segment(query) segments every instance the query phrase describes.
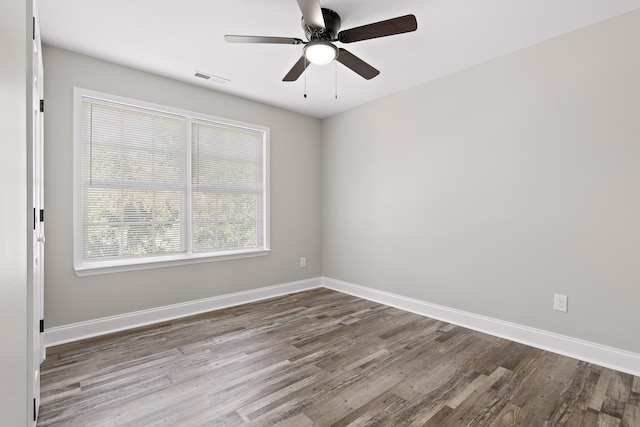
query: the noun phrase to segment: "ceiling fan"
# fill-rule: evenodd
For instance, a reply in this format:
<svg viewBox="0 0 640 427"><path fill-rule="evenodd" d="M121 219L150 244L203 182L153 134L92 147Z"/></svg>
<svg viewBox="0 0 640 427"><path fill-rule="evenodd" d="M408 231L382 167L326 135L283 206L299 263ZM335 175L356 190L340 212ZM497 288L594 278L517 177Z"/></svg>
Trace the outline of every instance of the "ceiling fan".
<svg viewBox="0 0 640 427"><path fill-rule="evenodd" d="M381 72L345 49L336 47L334 42L349 43L415 31L417 27L417 22L414 15L407 15L345 30L339 32L341 21L340 16L333 10L321 7L319 0L296 0L302 13L302 27L305 31L308 42L298 38L260 36L224 35L226 41L232 43L258 43L304 45L303 54L282 80L286 82L296 81L311 63L319 65L324 65L336 60L367 80L372 79Z"/></svg>

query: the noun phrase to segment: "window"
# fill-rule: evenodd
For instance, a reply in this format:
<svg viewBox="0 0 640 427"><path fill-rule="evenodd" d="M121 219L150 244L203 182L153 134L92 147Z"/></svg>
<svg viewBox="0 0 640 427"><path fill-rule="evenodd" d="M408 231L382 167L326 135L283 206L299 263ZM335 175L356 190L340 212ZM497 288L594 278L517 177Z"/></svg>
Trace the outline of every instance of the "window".
<svg viewBox="0 0 640 427"><path fill-rule="evenodd" d="M74 267L78 275L152 267L161 265L263 255L269 252L268 193L269 128L241 123L76 88L74 94L75 103L74 130Z"/></svg>

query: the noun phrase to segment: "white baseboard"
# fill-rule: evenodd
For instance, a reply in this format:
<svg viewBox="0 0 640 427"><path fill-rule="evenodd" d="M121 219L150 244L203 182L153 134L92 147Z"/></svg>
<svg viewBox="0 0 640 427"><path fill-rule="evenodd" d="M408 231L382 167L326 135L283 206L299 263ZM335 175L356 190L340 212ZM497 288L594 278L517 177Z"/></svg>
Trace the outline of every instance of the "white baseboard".
<svg viewBox="0 0 640 427"><path fill-rule="evenodd" d="M450 308L410 298L325 277L322 284L327 288L418 314L517 342L616 370L640 377L640 354L630 352L558 334Z"/></svg>
<svg viewBox="0 0 640 427"><path fill-rule="evenodd" d="M266 299L292 293L323 287L369 300L499 337L638 376L640 376L640 354L630 352L582 340L438 305L346 282L324 277L310 279L267 287L129 313L46 329L44 333L44 342L47 347L124 330Z"/></svg>
<svg viewBox="0 0 640 427"><path fill-rule="evenodd" d="M322 283L322 278L314 278L305 280L261 288L192 301L119 315L96 319L57 327L47 328L44 333L44 342L46 348L52 346L124 330L220 309L275 297L321 287Z"/></svg>

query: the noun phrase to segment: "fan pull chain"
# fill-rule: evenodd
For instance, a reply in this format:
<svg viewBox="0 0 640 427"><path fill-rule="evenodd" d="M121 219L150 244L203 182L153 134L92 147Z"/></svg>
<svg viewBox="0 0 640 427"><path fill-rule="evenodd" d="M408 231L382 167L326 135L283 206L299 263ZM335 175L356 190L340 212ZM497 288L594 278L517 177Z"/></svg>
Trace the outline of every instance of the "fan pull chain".
<svg viewBox="0 0 640 427"><path fill-rule="evenodd" d="M307 96L307 74L306 70L307 66L307 61L306 56L302 55L304 56L304 70L306 71L303 71L304 75L304 97L306 100Z"/></svg>
<svg viewBox="0 0 640 427"><path fill-rule="evenodd" d="M338 69L337 62L338 61L334 60L335 66L335 99L338 99Z"/></svg>

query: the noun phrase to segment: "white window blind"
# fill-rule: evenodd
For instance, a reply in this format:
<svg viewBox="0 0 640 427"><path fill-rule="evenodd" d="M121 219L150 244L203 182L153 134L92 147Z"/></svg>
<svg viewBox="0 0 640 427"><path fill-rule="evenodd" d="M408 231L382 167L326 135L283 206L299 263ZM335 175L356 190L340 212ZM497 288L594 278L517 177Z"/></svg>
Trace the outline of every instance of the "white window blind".
<svg viewBox="0 0 640 427"><path fill-rule="evenodd" d="M263 228L263 219L261 213L264 209L263 190L264 186L263 155L263 135L252 130L211 123L193 122L192 130L193 248L194 252L223 251L232 248L250 249L262 247L264 237L258 231Z"/></svg>
<svg viewBox="0 0 640 427"><path fill-rule="evenodd" d="M156 262L175 262L214 257L222 258L268 251L268 187L267 183L268 129L247 125L159 106L134 105L136 101L117 98L76 89L76 176L76 206L74 218L74 256L76 272L95 270L111 271L123 266L131 267Z"/></svg>
<svg viewBox="0 0 640 427"><path fill-rule="evenodd" d="M180 253L185 251L183 215L185 202L186 176L185 142L186 134L184 121L169 115L118 105L112 105L85 97L82 103L83 117L83 160L82 164L83 202L83 259L118 258Z"/></svg>

